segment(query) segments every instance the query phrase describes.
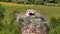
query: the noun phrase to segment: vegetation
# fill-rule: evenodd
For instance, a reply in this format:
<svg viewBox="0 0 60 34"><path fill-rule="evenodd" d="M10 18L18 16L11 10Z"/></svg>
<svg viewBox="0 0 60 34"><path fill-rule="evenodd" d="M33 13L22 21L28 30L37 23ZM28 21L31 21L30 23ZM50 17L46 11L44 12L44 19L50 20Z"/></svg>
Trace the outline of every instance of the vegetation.
<svg viewBox="0 0 60 34"><path fill-rule="evenodd" d="M47 6L39 5L34 5L22 4L9 3L4 2L0 2L0 34L20 34L20 28L21 28L19 24L19 23L16 22L16 15L15 14L19 12L24 12L28 9L32 9L37 10L37 11L45 16L46 16L46 20L49 22L50 20L51 27L50 34L60 34L60 17L59 19L60 15L60 6L58 7ZM60 4L59 3L59 5L60 5ZM54 18L51 18L52 17Z"/></svg>
<svg viewBox="0 0 60 34"><path fill-rule="evenodd" d="M14 22L15 18L14 19L15 15L13 13L13 11L11 14L7 14L6 10L5 10L4 6L0 5L0 34L19 34L19 28L17 27L19 27L17 23ZM12 19L12 20L11 21L11 19Z"/></svg>
<svg viewBox="0 0 60 34"><path fill-rule="evenodd" d="M60 31L60 18L57 19L53 17L50 19L50 23L52 28L51 28L52 29L51 31L50 34L59 34L59 31ZM59 30L57 31L57 30ZM58 26L59 26L59 27ZM59 28L59 29L58 29Z"/></svg>
<svg viewBox="0 0 60 34"><path fill-rule="evenodd" d="M5 2L11 2L23 4L36 4L43 5L49 3L51 3L56 4L60 2L60 0L0 0L0 1Z"/></svg>

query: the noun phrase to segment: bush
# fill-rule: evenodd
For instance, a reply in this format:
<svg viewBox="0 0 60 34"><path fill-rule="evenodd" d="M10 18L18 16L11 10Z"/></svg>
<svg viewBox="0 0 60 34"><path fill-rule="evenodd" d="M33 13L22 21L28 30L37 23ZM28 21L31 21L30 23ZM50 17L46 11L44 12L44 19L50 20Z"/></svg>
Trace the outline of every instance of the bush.
<svg viewBox="0 0 60 34"><path fill-rule="evenodd" d="M57 19L53 17L50 19L51 26L54 28L57 28L55 27L59 26L60 22L60 18Z"/></svg>
<svg viewBox="0 0 60 34"><path fill-rule="evenodd" d="M1 4L0 5L0 31L4 29L3 28L4 26L2 21L4 20L4 14L5 10Z"/></svg>
<svg viewBox="0 0 60 34"><path fill-rule="evenodd" d="M1 4L0 5L0 20L4 18L4 14L5 10Z"/></svg>
<svg viewBox="0 0 60 34"><path fill-rule="evenodd" d="M53 17L50 19L51 27L55 28L57 24L56 25L57 21L56 18Z"/></svg>
<svg viewBox="0 0 60 34"><path fill-rule="evenodd" d="M15 22L16 18L15 12L10 11L12 12L10 12L6 11L4 7L2 7L4 6L0 4L0 34L20 34L20 25L19 27L18 23Z"/></svg>
<svg viewBox="0 0 60 34"><path fill-rule="evenodd" d="M50 32L50 34L58 34L59 33L60 34L58 31L59 31L60 31L60 30L58 30L58 25L60 28L60 18L57 19L53 17L50 19L50 23L52 28Z"/></svg>

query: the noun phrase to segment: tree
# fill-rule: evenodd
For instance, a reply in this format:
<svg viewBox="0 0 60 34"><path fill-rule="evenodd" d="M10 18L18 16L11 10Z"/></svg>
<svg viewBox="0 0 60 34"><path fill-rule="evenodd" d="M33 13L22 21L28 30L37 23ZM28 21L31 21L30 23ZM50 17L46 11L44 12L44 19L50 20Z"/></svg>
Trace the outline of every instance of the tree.
<svg viewBox="0 0 60 34"><path fill-rule="evenodd" d="M11 2L13 0L5 0L5 2Z"/></svg>
<svg viewBox="0 0 60 34"><path fill-rule="evenodd" d="M56 3L54 4L58 3L58 0L50 0L47 2L52 3Z"/></svg>

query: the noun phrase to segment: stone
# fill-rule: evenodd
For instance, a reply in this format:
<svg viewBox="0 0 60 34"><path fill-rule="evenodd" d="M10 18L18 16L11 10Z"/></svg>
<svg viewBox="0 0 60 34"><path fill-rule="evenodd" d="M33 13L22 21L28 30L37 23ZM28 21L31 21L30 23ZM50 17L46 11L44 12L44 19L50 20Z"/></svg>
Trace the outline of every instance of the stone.
<svg viewBox="0 0 60 34"><path fill-rule="evenodd" d="M22 34L48 34L49 30L49 26L46 21L44 17L35 10L29 10L31 9L27 10L25 14L19 14L17 17L17 22L21 23L19 24L22 25L22 29L21 27L22 31Z"/></svg>

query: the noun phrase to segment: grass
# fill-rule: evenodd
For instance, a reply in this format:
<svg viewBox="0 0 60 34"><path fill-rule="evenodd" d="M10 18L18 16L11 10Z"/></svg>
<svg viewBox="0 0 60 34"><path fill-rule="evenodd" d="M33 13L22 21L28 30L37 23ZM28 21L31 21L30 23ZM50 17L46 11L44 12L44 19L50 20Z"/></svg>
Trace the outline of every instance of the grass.
<svg viewBox="0 0 60 34"><path fill-rule="evenodd" d="M33 9L38 11L42 14L46 16L46 19L50 19L52 17L60 17L59 14L60 16L60 7L55 7L47 6L37 5L33 5L21 4L9 3L4 2L0 2L0 4L2 4L6 10L7 11L9 12L14 11L18 11L23 12L27 10L28 9Z"/></svg>
<svg viewBox="0 0 60 34"><path fill-rule="evenodd" d="M0 34L13 34L13 33L16 34L18 33L18 30L17 33L16 32L16 31L18 28L16 23L12 21L14 21L14 18L16 18L15 14L14 16L14 11L20 12L24 12L29 9L33 9L38 11L40 13L45 16L46 20L50 21L48 20L52 17L59 18L60 16L60 7L56 7L48 6L38 5L34 5L22 4L10 3L4 2L0 2L0 5L1 3L4 8L5 8L6 12L4 13L5 15L4 20L4 25L5 23L4 28L1 32L0 30ZM57 28L57 32L58 30L60 26L58 27ZM5 22L6 20L7 22L6 24ZM10 23L13 22L13 24ZM11 32L9 30L10 28ZM7 33L5 33L5 32L6 32ZM58 34L59 34L59 33L58 32Z"/></svg>

